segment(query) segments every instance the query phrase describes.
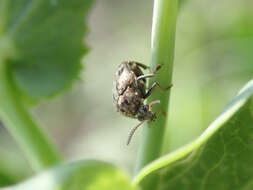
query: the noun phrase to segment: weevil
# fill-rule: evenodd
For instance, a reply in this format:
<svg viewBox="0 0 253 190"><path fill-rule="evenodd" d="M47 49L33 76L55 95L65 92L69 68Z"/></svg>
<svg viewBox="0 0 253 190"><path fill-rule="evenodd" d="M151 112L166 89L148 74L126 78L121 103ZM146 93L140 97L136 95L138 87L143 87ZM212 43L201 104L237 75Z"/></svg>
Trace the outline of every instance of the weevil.
<svg viewBox="0 0 253 190"><path fill-rule="evenodd" d="M147 78L155 77L156 72L161 68L161 65L158 65L154 72L147 74L143 74L142 69L147 70L149 67L141 63L133 61L123 61L119 66L117 70L115 75L115 79L113 87L113 101L117 111L121 114L125 116L137 119L141 122L131 130L127 142L127 146L131 140L133 135L139 126L140 127L146 120L151 122L155 121L157 117L157 113L152 112L152 107L155 105L160 104L160 100L154 101L148 104L144 104L144 100L151 95L156 86L163 90L169 90L172 85L170 85L166 88L163 88L158 82L154 82L150 89L147 90L146 81Z"/></svg>

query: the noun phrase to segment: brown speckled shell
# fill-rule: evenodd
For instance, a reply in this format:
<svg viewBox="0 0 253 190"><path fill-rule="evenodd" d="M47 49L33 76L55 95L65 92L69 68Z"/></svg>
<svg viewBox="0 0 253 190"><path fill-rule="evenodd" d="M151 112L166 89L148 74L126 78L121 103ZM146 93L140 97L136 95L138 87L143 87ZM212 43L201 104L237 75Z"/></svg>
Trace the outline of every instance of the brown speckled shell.
<svg viewBox="0 0 253 190"><path fill-rule="evenodd" d="M143 75L143 73L139 67L135 62L122 62L119 66L116 73L115 77L115 81L113 87L113 101L117 111L124 115L125 116L129 117L136 118L136 114L139 108L139 107L143 105L143 96L145 95L146 89L146 81L147 80L143 79L136 81L136 78L141 75Z"/></svg>

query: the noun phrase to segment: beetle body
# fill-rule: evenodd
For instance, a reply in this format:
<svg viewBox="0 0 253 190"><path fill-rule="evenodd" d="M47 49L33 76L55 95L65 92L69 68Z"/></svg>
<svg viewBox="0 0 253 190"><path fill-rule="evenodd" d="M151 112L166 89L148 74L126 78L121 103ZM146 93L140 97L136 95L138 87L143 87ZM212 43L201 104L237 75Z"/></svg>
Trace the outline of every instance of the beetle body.
<svg viewBox="0 0 253 190"><path fill-rule="evenodd" d="M138 64L138 63L128 61L130 62L122 62L119 66L116 72L115 79L115 81L113 89L113 100L116 107L116 110L121 114L128 117L135 118L139 119L140 121L147 120L151 120L155 118L155 115L150 111L149 111L148 107L143 104L144 98L146 94L146 80L145 78L138 80L137 79L138 77L143 75L143 73Z"/></svg>
<svg viewBox="0 0 253 190"><path fill-rule="evenodd" d="M160 103L159 100L151 102L152 103L146 105L143 103L146 98L149 97L156 86L160 87L163 91L169 89L171 85L165 89L162 88L159 83L155 82L150 89L146 91L147 87L146 86L146 78L154 77L156 72L161 68L160 64L153 73L144 75L141 69L147 69L147 66L137 62L131 61L123 61L119 66L117 70L115 75L115 79L113 87L113 101L117 111L121 114L128 117L135 118L141 121L136 127L131 130L127 143L128 145L136 129L145 121L155 121L156 117L156 113L152 113L152 106Z"/></svg>

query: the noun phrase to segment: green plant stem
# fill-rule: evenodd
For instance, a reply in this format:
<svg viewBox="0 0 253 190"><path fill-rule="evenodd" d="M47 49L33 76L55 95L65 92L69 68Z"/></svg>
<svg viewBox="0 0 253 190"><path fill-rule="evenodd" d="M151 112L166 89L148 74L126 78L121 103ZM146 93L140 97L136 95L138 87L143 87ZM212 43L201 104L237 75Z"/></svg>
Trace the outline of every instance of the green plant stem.
<svg viewBox="0 0 253 190"><path fill-rule="evenodd" d="M58 153L55 149L51 144L48 139L40 129L32 118L30 114L20 102L19 99L20 99L19 94L15 89L10 70L11 65L9 65L0 55L0 117L5 126L18 143L25 153L33 169L36 171L49 167L56 164L60 162L60 157Z"/></svg>
<svg viewBox="0 0 253 190"><path fill-rule="evenodd" d="M158 72L154 79L149 80L149 88L156 81L160 83L163 87L167 87L171 84L174 54L175 34L176 23L177 13L177 0L154 0L153 21L152 31L151 54L151 61L150 66L153 71L158 65L162 65L162 68ZM165 132L166 120L168 118L159 113L157 120L152 123L148 123L148 127L144 127L144 134L142 139L140 151L138 157L137 164L136 173L146 165L161 156L164 134ZM155 100L160 100L161 104L155 107L153 111L164 111L168 116L169 97L170 91L165 92L157 88L152 94L148 100L148 102ZM155 188L158 177L153 175L153 179L149 179L145 189L150 189L154 190Z"/></svg>

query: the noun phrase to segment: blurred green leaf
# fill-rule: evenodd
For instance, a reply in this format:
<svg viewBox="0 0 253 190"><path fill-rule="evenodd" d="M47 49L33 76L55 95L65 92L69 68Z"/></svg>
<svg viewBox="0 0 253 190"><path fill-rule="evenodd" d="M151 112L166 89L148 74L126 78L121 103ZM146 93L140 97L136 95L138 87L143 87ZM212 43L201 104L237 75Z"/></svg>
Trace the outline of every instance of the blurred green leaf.
<svg viewBox="0 0 253 190"><path fill-rule="evenodd" d="M129 176L127 176L124 172L112 165L104 162L96 161L79 161L73 163L60 165L33 178L27 181L12 187L6 188L6 190L53 190L131 190L138 189L136 186L136 188L131 185Z"/></svg>
<svg viewBox="0 0 253 190"><path fill-rule="evenodd" d="M26 98L38 100L42 98L50 97L71 86L73 80L78 78L78 74L81 68L81 58L87 50L83 43L83 37L87 30L85 22L92 0L5 0L1 0L0 5L0 56L3 56L7 62L12 64L13 76L17 86Z"/></svg>
<svg viewBox="0 0 253 190"><path fill-rule="evenodd" d="M0 187L10 185L15 183L16 182L15 179L14 179L7 174L3 171L0 171Z"/></svg>
<svg viewBox="0 0 253 190"><path fill-rule="evenodd" d="M22 181L30 175L31 175L31 171L26 167L28 166L25 160L20 155L17 160L18 153L13 153L15 152L10 151L10 149L1 149L0 147L0 187L10 185L16 184Z"/></svg>
<svg viewBox="0 0 253 190"><path fill-rule="evenodd" d="M183 189L188 190L197 189L227 190L234 189L239 190L253 189L253 172L252 168L253 160L253 80L251 80L240 92L236 98L232 101L218 117L207 129L201 136L191 143L173 152L158 159L144 168L134 179L135 183L139 183L146 179L147 181L149 177L148 175L159 171L161 175L160 188L161 190L170 189Z"/></svg>
<svg viewBox="0 0 253 190"><path fill-rule="evenodd" d="M22 180L25 176L26 175L24 171L21 171L19 167L14 168L16 166L15 163L8 163L7 160L3 161L0 157L0 187L10 185L15 184ZM12 166L9 165L12 164ZM13 166L13 169L12 167Z"/></svg>
<svg viewBox="0 0 253 190"><path fill-rule="evenodd" d="M235 95L237 90L248 81L252 79L253 73L253 37L253 13L252 9L253 5L253 1L242 0L239 4L237 0L227 0L214 2L207 0L193 0L184 2L179 13L177 25L175 61L173 72L173 84L175 88L172 89L171 104L171 109L169 122L170 124L166 132L166 140L164 150L165 154L180 147L193 140L203 132L210 123L220 112L224 107ZM187 96L184 95L187 90Z"/></svg>
<svg viewBox="0 0 253 190"><path fill-rule="evenodd" d="M25 152L34 169L38 170L49 167L59 162L61 159L56 149L40 129L28 112L24 103L38 102L41 98L47 98L57 94L71 86L72 82L77 79L81 66L81 59L87 49L83 44L83 39L87 29L85 21L91 6L92 0L74 0L70 1L66 0L1 0L0 3L0 101L0 116L5 126L18 142Z"/></svg>

